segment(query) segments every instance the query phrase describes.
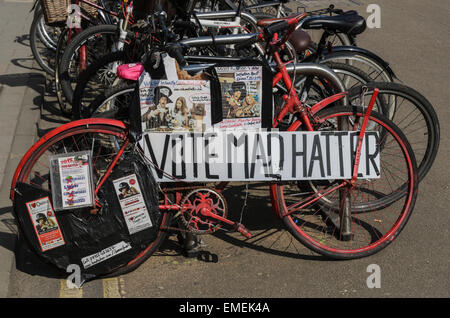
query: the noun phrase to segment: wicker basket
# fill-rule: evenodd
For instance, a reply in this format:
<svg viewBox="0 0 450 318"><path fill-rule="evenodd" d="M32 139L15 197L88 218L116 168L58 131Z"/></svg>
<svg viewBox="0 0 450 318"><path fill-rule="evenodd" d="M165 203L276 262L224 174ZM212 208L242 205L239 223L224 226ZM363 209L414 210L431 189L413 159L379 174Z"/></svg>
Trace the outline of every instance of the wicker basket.
<svg viewBox="0 0 450 318"><path fill-rule="evenodd" d="M70 3L75 3L75 1L67 0L40 0L41 5L43 9L45 21L47 25L61 25L65 24L68 16L67 9ZM81 3L80 5L82 9L86 11L90 15L96 19L98 13L96 8L85 3ZM89 2L97 4L99 2L96 0L88 0Z"/></svg>

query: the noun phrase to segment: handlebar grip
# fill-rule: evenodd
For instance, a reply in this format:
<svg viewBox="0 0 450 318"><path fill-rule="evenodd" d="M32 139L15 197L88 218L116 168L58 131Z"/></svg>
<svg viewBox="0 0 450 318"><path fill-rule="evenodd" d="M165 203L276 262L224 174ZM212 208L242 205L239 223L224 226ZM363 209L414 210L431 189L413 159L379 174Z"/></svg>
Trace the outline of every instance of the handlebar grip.
<svg viewBox="0 0 450 318"><path fill-rule="evenodd" d="M265 27L264 32L271 37L276 33L283 31L289 28L290 26L288 21L283 20L278 22L268 25L270 26Z"/></svg>
<svg viewBox="0 0 450 318"><path fill-rule="evenodd" d="M255 43L259 41L259 36L257 35L244 41L235 45L234 48L238 51L242 49L250 46Z"/></svg>

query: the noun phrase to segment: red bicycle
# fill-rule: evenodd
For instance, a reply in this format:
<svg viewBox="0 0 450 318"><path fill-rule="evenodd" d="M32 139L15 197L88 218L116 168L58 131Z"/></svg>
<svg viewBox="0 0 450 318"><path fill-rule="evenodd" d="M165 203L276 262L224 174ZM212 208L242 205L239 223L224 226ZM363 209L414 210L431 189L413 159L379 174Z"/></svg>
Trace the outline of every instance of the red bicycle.
<svg viewBox="0 0 450 318"><path fill-rule="evenodd" d="M350 132L354 141L351 158L340 160L346 163L351 160L352 174L348 179L294 180L268 181L273 209L292 235L308 248L327 257L338 259L350 259L363 257L376 253L391 243L405 226L413 210L418 190L417 169L414 154L404 135L389 119L372 110L378 93L376 88L368 106L329 106L346 100L346 92L336 94L321 101L311 107L307 107L299 100L286 66L280 59L279 51L304 15L298 15L273 24L240 45L250 45L258 41L266 41L270 52L277 65L278 71L273 80L273 86L282 83L289 91L284 97L285 103L273 121L273 127L277 128L287 114L292 114L297 119L287 128L288 132L306 131L336 134ZM57 154L88 150L92 152L92 158L97 210L88 209L77 216L91 222L102 208L102 190L115 168L124 160L126 154L135 154L134 159L147 166L154 166L150 159L145 157L142 149L130 133L129 127L124 122L101 118L92 118L72 122L57 128L48 133L30 148L21 161L12 180L10 197L15 203L18 196L24 196L17 189L19 184L26 184L50 193L52 187L49 169L49 157ZM226 200L222 193L228 182L205 184L186 183L182 181L175 183L162 183L158 185L160 199L158 205L162 215L158 222L159 231L155 240L143 248L141 252L125 265L105 274L120 275L136 268L155 252L171 230L173 218L179 218L187 230L200 234L212 233L230 227L249 238L253 235L240 223L227 218ZM365 137L368 132L374 133L379 160L379 177L374 179L360 178L359 173L361 152L367 141ZM300 152L293 152L292 157L301 158Z"/></svg>

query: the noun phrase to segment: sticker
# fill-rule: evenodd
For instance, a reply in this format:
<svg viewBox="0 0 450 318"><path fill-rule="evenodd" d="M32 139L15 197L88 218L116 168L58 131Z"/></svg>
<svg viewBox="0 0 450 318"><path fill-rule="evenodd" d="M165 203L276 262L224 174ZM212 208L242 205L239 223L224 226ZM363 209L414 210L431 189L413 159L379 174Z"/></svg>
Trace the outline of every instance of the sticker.
<svg viewBox="0 0 450 318"><path fill-rule="evenodd" d="M52 207L50 202L49 197L46 197L26 203L27 208L36 232L41 248L43 252L57 247L65 244L62 233L60 229Z"/></svg>
<svg viewBox="0 0 450 318"><path fill-rule="evenodd" d="M95 265L124 252L130 249L131 249L131 245L123 241L120 242L110 247L103 249L103 250L92 255L87 256L81 259L82 264L85 269L87 269Z"/></svg>
<svg viewBox="0 0 450 318"><path fill-rule="evenodd" d="M135 174L130 175L113 181L114 187L121 206L122 211L130 234L133 234L153 226L145 204L143 196L142 196L140 187Z"/></svg>

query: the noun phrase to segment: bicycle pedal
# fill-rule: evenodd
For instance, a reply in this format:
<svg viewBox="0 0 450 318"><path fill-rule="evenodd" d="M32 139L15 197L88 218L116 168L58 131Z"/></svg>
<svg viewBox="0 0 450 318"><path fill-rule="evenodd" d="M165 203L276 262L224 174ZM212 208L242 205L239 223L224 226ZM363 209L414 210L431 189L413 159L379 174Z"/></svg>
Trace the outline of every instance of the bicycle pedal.
<svg viewBox="0 0 450 318"><path fill-rule="evenodd" d="M235 225L234 226L236 231L237 231L248 239L252 238L252 234L240 223L235 223Z"/></svg>

